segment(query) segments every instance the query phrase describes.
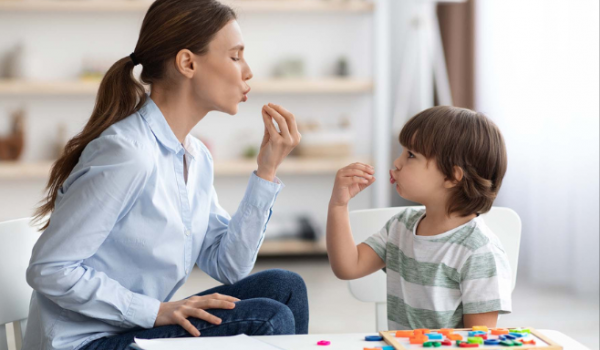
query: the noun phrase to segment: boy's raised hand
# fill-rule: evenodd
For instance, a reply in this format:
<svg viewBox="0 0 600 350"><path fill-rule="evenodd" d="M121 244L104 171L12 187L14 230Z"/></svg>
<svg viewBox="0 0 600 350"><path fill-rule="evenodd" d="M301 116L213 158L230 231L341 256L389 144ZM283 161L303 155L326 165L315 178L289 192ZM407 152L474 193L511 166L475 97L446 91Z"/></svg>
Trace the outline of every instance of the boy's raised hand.
<svg viewBox="0 0 600 350"><path fill-rule="evenodd" d="M372 184L375 180L373 167L369 165L357 162L349 165L341 169L337 172L333 190L329 205L332 206L346 206L350 200L363 190Z"/></svg>

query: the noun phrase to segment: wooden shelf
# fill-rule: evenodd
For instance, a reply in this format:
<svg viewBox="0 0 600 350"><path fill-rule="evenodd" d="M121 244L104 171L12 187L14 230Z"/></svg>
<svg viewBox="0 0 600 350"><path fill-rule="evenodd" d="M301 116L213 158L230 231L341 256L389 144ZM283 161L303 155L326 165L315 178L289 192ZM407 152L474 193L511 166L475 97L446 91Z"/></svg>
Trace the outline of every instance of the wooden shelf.
<svg viewBox="0 0 600 350"><path fill-rule="evenodd" d="M367 163L370 161L364 157L344 158L334 158L330 159L324 158L304 158L290 157L283 162L278 171L278 175L321 175L334 174L341 168L353 162L359 161ZM0 162L0 180L44 180L48 178L52 164L51 162L40 162L31 163L23 162ZM256 160L238 159L240 160L229 160L215 161L215 176L249 176L257 167Z"/></svg>
<svg viewBox="0 0 600 350"><path fill-rule="evenodd" d="M286 240L265 240L260 249L258 255L262 257L271 256L289 256L312 255L327 255L326 244L324 240L316 241L311 241L296 239L288 239Z"/></svg>
<svg viewBox="0 0 600 350"><path fill-rule="evenodd" d="M25 12L145 12L153 1L142 0L43 0L0 0L0 11ZM222 0L240 13L292 12L324 13L329 12L347 12L351 13L372 12L375 5L371 2L360 0L351 0L347 1L337 0Z"/></svg>
<svg viewBox="0 0 600 350"><path fill-rule="evenodd" d="M323 79L273 79L250 81L249 84L252 89L251 94L338 94L369 93L373 91L373 84L371 80L367 79L339 78L325 78ZM99 82L95 81L38 81L16 80L5 79L0 81L0 96L6 95L11 96L95 96L99 86Z"/></svg>

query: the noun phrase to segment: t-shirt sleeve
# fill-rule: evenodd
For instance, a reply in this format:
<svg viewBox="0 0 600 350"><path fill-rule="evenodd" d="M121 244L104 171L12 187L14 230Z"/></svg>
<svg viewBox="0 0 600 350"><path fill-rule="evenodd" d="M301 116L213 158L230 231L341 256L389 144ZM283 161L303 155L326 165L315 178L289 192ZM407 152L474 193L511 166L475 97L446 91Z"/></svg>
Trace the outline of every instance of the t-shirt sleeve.
<svg viewBox="0 0 600 350"><path fill-rule="evenodd" d="M460 285L462 296L463 310L463 314L476 314L497 311L501 314L512 313L511 297L512 287L512 272L506 254L502 248L495 243L489 241L489 243L473 252L467 259L460 270L461 281Z"/></svg>
<svg viewBox="0 0 600 350"><path fill-rule="evenodd" d="M389 234L392 224L398 219L394 218L390 219L382 229L368 238L363 243L371 247L382 260L382 261L386 262L386 248Z"/></svg>

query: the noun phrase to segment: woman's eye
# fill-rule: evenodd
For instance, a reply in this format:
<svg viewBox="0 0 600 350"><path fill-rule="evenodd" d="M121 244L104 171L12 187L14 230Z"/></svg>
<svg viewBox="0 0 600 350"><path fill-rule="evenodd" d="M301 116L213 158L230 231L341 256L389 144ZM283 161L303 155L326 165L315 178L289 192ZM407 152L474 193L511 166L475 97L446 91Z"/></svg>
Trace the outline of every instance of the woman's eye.
<svg viewBox="0 0 600 350"><path fill-rule="evenodd" d="M238 61L241 59L234 57L232 57L232 60L237 62Z"/></svg>

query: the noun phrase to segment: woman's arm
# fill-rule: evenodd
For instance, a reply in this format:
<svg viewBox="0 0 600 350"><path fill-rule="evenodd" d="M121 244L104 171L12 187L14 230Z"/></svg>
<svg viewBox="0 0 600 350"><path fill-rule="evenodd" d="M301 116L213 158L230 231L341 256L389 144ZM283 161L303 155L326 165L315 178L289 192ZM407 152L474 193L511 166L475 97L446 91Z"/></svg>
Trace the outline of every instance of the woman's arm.
<svg viewBox="0 0 600 350"><path fill-rule="evenodd" d="M247 276L254 266L259 247L264 237L264 232L272 211L272 207L278 194L284 185L267 181L253 174L250 179L246 192L235 214L231 217L219 204L216 192L213 187L211 197L211 209L207 231L197 260L197 265L210 276L225 284L232 284Z"/></svg>
<svg viewBox="0 0 600 350"><path fill-rule="evenodd" d="M59 200L51 216L50 223L34 247L31 260L26 275L28 282L32 288L61 307L121 327L137 327L152 328L161 302L147 296L132 292L104 273L84 264L85 259L93 256L109 235L115 224L130 208L143 188L154 167L152 159L134 143L121 137L114 135L101 137L88 144L78 166L67 180L59 192Z"/></svg>
<svg viewBox="0 0 600 350"><path fill-rule="evenodd" d="M375 181L373 167L360 163L355 163L340 170L336 175L334 187L329 205L327 224L327 250L333 272L338 278L348 280L363 277L383 268L385 264L377 254L369 246L362 244L356 246L352 235L349 219L348 204L351 199Z"/></svg>
<svg viewBox="0 0 600 350"><path fill-rule="evenodd" d="M276 197L283 186L279 180L275 177L277 169L284 159L300 142L301 136L298 131L294 115L282 107L274 104L264 105L262 112L265 130L260 152L258 156L258 169L251 177L244 197L237 211L232 219L228 214L218 203L217 195L213 188L211 196L211 210L208 229L197 262L198 266L214 278L224 283L232 284L247 276L253 268ZM275 127L273 119L278 123L280 132Z"/></svg>

